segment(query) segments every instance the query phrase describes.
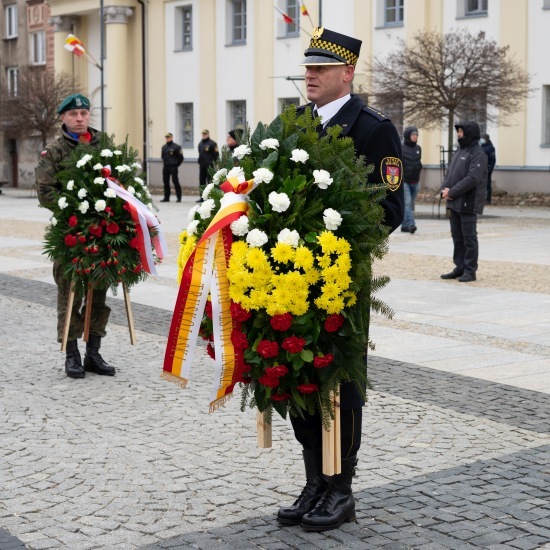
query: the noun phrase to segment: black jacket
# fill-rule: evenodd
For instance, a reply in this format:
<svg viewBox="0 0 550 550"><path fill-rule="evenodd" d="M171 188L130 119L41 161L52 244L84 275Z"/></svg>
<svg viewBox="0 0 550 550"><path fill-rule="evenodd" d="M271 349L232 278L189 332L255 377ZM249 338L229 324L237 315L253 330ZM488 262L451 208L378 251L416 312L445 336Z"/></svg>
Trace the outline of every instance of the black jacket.
<svg viewBox="0 0 550 550"><path fill-rule="evenodd" d="M465 214L482 213L485 200L487 177L487 157L479 144L480 134L479 125L475 122L469 121L454 126L463 128L464 137L459 140L459 150L455 152L449 167L448 172L443 181L441 188L449 188L447 203L447 208Z"/></svg>
<svg viewBox="0 0 550 550"><path fill-rule="evenodd" d="M162 147L161 156L165 167L169 167L178 166L183 162L184 158L181 147L173 141L168 143L167 143Z"/></svg>
<svg viewBox="0 0 550 550"><path fill-rule="evenodd" d="M410 126L405 129L404 134L404 140L402 144L403 177L403 181L407 183L415 183L419 182L422 168L421 155L421 147L416 143L410 140L410 137L413 132L419 132L415 126Z"/></svg>
<svg viewBox="0 0 550 550"><path fill-rule="evenodd" d="M219 157L219 153L217 143L208 137L207 139L203 139L199 142L198 149L199 156L198 157L198 162L201 168L209 168Z"/></svg>
<svg viewBox="0 0 550 550"><path fill-rule="evenodd" d="M487 156L488 160L488 173L492 173L493 170L496 163L496 152L495 148L490 140L488 140L481 146L483 150Z"/></svg>

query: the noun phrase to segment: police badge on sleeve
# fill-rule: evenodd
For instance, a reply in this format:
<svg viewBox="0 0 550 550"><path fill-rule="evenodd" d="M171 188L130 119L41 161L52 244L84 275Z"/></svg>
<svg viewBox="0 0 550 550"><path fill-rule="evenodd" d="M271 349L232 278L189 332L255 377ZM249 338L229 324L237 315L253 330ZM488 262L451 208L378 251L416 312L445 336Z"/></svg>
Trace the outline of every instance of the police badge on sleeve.
<svg viewBox="0 0 550 550"><path fill-rule="evenodd" d="M396 191L401 185L403 169L402 168L402 160L396 157L385 157L381 162L381 166L380 166L382 178L390 191Z"/></svg>

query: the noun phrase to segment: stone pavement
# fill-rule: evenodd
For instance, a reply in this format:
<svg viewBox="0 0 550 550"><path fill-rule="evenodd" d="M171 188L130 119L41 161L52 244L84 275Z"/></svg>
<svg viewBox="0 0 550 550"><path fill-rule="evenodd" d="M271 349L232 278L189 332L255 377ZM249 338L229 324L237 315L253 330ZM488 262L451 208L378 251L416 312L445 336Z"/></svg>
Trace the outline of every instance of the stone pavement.
<svg viewBox="0 0 550 550"><path fill-rule="evenodd" d="M112 315L103 347L104 354L118 369L114 379L90 374L83 380L68 379L62 370L63 357L55 340L55 295L49 262L41 255L40 240L48 216L26 193L7 190L0 198L0 342L3 360L0 367L0 548L125 549L307 549L351 548L388 549L550 549L550 296L549 263L550 212L541 210L489 209L479 226L482 255L479 282L464 285L439 280L439 274L450 268L450 237L446 220L431 217L431 207L418 207L418 234L392 234L388 258L379 265L393 280L380 295L397 313L392 321L377 318L371 331L378 348L370 357L369 372L373 385L366 408L359 469L354 484L359 522L325 534L305 533L298 527L279 527L273 516L280 504L292 501L303 485L302 461L288 422L274 417L272 449L257 449L254 411L241 412L238 394L221 410L208 415L208 397L212 365L202 346L197 350L189 387L185 391L159 378L166 337L178 285L174 283L178 231L186 224L186 214L195 199L162 205L160 215L173 253L157 276L134 290L132 299L138 342L130 346L122 298L111 297ZM521 287L490 283L502 265L530 275Z"/></svg>

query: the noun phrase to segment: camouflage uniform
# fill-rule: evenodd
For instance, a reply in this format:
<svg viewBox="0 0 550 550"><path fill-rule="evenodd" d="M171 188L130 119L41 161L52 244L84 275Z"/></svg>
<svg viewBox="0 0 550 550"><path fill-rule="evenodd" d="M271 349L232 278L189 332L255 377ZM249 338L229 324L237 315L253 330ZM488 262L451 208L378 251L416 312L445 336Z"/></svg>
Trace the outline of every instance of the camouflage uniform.
<svg viewBox="0 0 550 550"><path fill-rule="evenodd" d="M66 130L65 126L62 126L62 135L52 142L42 151L39 163L36 169L36 183L38 198L41 205L51 210L57 199L57 192L61 190L61 184L57 180L57 173L63 169L62 162L68 158L78 143ZM71 282L63 276L64 265L54 261L53 270L53 276L58 288L57 311L57 334L58 342L62 341L63 331ZM93 295L90 325L90 334L103 337L107 334L105 330L111 309L106 305L106 290L94 290ZM83 331L85 306L83 302L82 287L77 284L73 305L68 337L68 342L82 337ZM92 136L90 146L99 148L100 133L92 128L87 128Z"/></svg>

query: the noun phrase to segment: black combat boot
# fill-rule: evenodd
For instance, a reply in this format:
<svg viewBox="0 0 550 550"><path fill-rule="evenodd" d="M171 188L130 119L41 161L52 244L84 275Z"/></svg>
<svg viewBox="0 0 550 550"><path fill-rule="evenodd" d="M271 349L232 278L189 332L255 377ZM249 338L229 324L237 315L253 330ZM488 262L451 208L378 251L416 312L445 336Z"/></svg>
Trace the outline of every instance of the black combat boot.
<svg viewBox="0 0 550 550"><path fill-rule="evenodd" d="M280 508L277 515L277 519L280 523L288 525L300 525L303 515L313 509L323 494L327 486L327 482L325 477L322 473L322 449L306 449L302 451L306 475L306 484L300 495L293 505Z"/></svg>
<svg viewBox="0 0 550 550"><path fill-rule="evenodd" d="M74 378L85 378L85 370L82 364L80 352L79 353L77 340L72 340L67 342L66 349L65 371L68 376Z"/></svg>
<svg viewBox="0 0 550 550"><path fill-rule="evenodd" d="M101 344L101 337L94 335L90 335L86 347L86 352L84 360L84 366L85 370L101 375L114 376L116 371L114 367L110 365L103 359L99 353L99 349Z"/></svg>
<svg viewBox="0 0 550 550"><path fill-rule="evenodd" d="M305 531L324 531L334 529L339 527L345 522L351 522L356 520L355 507L355 502L351 487L353 474L357 463L356 457L349 457L342 460L342 472L329 478L329 483L324 493L312 511L303 516L301 526Z"/></svg>

